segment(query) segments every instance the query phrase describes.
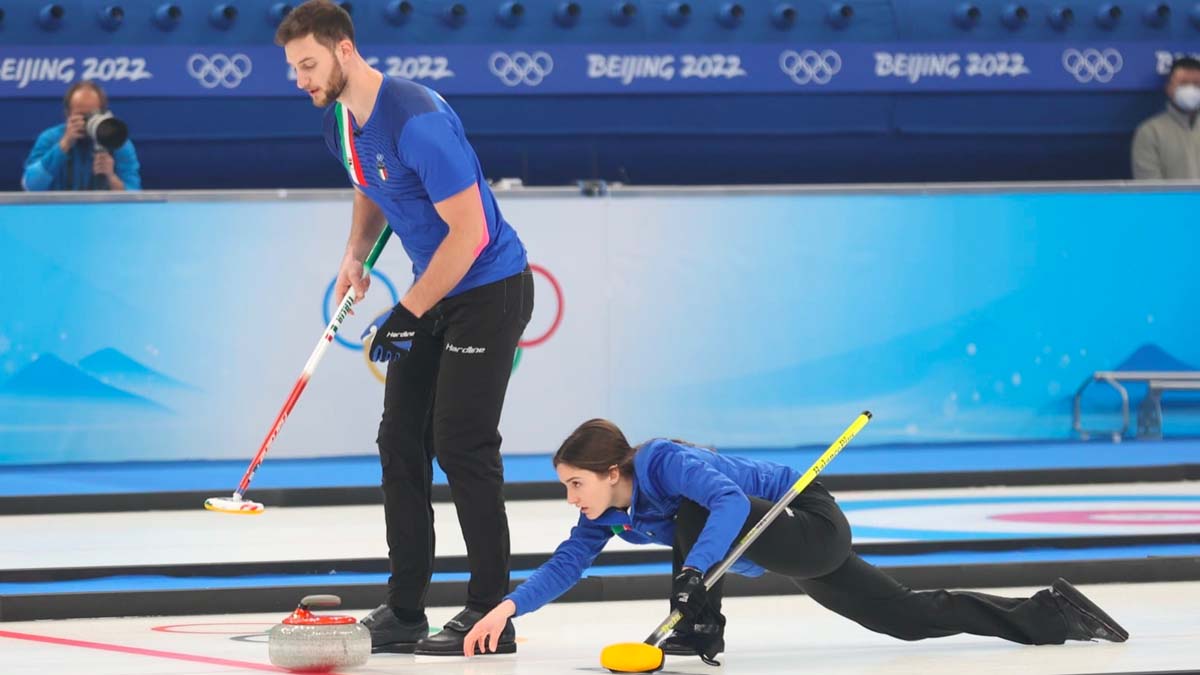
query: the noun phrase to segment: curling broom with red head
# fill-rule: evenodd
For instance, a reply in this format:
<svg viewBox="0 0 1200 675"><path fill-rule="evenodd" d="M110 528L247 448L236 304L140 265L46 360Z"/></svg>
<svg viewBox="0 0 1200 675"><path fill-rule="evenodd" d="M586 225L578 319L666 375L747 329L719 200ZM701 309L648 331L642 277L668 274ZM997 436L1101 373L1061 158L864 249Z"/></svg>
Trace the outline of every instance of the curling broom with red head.
<svg viewBox="0 0 1200 675"><path fill-rule="evenodd" d="M261 445L231 497L214 497L206 499L204 506L207 510L225 513L253 515L262 513L265 508L261 503L245 499L244 496L257 470L263 462L269 448L280 432L285 421L300 397L319 362L332 342L355 301L355 290L352 286L343 297L310 357ZM369 277L370 272L390 237L391 229L385 225L363 265L365 277Z"/></svg>

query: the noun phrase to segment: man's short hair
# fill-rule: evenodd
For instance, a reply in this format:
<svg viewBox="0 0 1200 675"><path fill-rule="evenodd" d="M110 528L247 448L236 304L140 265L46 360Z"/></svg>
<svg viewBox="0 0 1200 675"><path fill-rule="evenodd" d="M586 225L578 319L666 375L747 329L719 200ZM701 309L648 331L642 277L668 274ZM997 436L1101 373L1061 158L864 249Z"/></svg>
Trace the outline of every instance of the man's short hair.
<svg viewBox="0 0 1200 675"><path fill-rule="evenodd" d="M302 38L311 34L321 44L332 49L342 40L347 39L354 42L354 27L350 15L341 7L330 0L308 0L288 13L278 26L274 40L277 45L282 47L293 40Z"/></svg>
<svg viewBox="0 0 1200 675"><path fill-rule="evenodd" d="M101 110L108 110L108 99L106 93L100 85L91 80L81 80L70 85L63 97L63 107L65 112L69 113L71 100L74 95L79 91L85 89L91 89L99 96Z"/></svg>
<svg viewBox="0 0 1200 675"><path fill-rule="evenodd" d="M1192 57L1185 57L1187 56L1175 59L1168 74L1168 78L1172 76L1177 69L1200 70L1200 60Z"/></svg>

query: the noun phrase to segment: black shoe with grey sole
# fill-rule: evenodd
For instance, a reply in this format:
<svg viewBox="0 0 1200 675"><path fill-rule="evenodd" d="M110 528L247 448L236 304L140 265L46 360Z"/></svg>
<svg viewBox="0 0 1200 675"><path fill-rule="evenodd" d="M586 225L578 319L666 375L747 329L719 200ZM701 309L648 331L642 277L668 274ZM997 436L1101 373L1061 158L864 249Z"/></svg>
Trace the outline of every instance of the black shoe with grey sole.
<svg viewBox="0 0 1200 675"><path fill-rule="evenodd" d="M429 635L428 621L406 622L398 620L389 605L381 605L361 620L361 624L369 629L372 642L372 653L389 653L412 654L418 642Z"/></svg>
<svg viewBox="0 0 1200 675"><path fill-rule="evenodd" d="M688 638L673 634L658 645L664 654L676 656L700 656L700 654L692 641ZM718 637L709 645L714 656L724 651L724 644L723 637Z"/></svg>
<svg viewBox="0 0 1200 675"><path fill-rule="evenodd" d="M1051 585L1051 592L1056 599L1067 624L1067 639L1084 641L1096 639L1114 642L1125 642L1129 636L1128 632L1097 605L1064 579L1060 578Z"/></svg>
<svg viewBox="0 0 1200 675"><path fill-rule="evenodd" d="M445 624L440 632L427 636L418 643L414 653L418 655L447 656L463 656L465 637L479 620L483 618L484 613L469 609L465 609ZM476 647L476 655L493 654L511 654L516 652L515 629L510 619L506 624L499 638L495 651L485 652Z"/></svg>

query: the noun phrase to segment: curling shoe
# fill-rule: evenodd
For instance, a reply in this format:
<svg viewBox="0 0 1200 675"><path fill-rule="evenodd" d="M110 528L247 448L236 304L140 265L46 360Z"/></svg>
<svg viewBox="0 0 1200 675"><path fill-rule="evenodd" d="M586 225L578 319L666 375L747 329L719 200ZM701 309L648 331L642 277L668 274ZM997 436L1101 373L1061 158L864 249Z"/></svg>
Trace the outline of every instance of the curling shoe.
<svg viewBox="0 0 1200 675"><path fill-rule="evenodd" d="M1093 602L1085 596L1065 579L1060 578L1051 585L1051 591L1067 624L1067 639L1086 641L1096 639L1114 642L1125 642L1130 634L1119 624Z"/></svg>
<svg viewBox="0 0 1200 675"><path fill-rule="evenodd" d="M465 637L479 620L483 618L485 613L465 608L443 626L440 632L424 637L416 646L414 654L436 656L462 656ZM495 654L511 654L516 652L515 629L510 619L500 635L499 642L494 652L484 652L476 647L476 655Z"/></svg>
<svg viewBox="0 0 1200 675"><path fill-rule="evenodd" d="M369 629L372 643L372 653L388 653L411 654L419 641L429 636L429 625L426 619L414 622L400 621L388 605L381 605L361 620L361 624Z"/></svg>

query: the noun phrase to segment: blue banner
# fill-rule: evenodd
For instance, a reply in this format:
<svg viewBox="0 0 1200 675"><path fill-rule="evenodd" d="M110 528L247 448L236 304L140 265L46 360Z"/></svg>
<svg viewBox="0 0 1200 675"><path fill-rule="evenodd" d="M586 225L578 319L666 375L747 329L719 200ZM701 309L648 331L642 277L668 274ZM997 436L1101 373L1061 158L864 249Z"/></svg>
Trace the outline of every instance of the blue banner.
<svg viewBox="0 0 1200 675"><path fill-rule="evenodd" d="M448 95L574 94L881 93L980 91L1106 91L1159 89L1173 59L1190 51L1185 44L1131 43L926 43L869 43L713 45L491 45L361 46L364 57L386 74L422 82ZM60 96L66 84L83 78L102 82L113 95L155 97L300 95L280 48L264 46L29 47L0 48L0 97Z"/></svg>

